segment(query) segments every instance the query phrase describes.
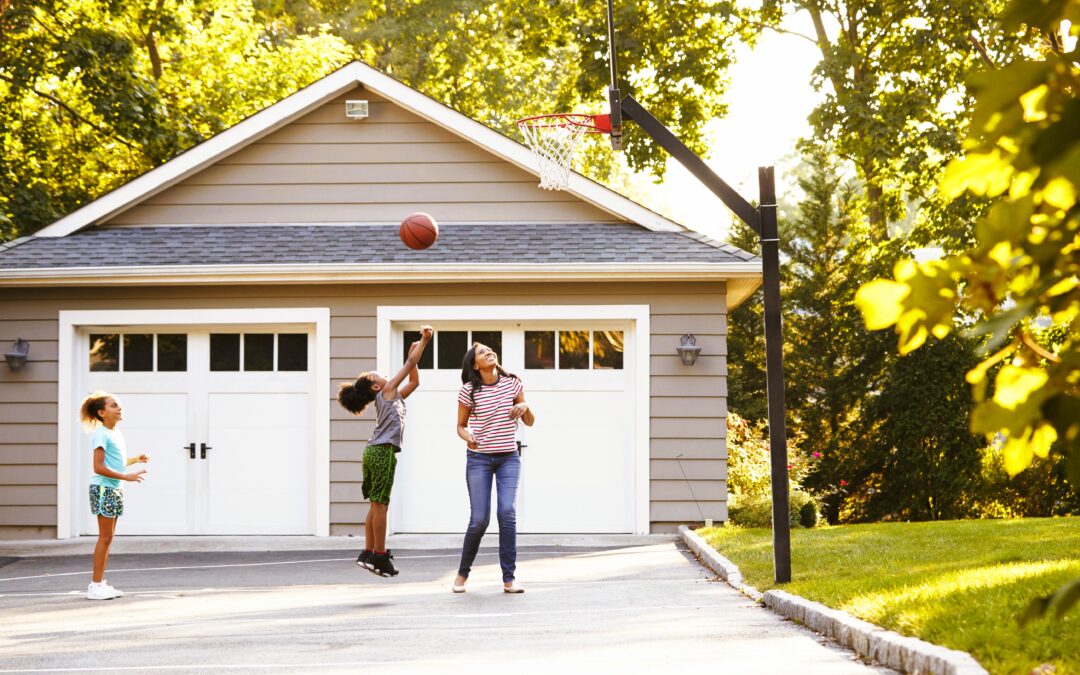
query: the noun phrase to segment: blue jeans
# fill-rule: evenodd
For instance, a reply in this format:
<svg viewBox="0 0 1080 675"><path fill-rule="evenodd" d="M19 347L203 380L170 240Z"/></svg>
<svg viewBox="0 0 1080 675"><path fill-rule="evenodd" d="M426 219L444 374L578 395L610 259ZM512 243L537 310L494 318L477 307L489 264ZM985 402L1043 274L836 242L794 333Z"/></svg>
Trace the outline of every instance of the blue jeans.
<svg viewBox="0 0 1080 675"><path fill-rule="evenodd" d="M487 454L467 451L466 478L470 498L471 510L470 520L465 537L458 574L467 579L490 520L492 478L494 475L497 492L497 516L499 527L499 554L504 584L515 580L516 560L516 516L515 503L520 473L521 460L518 452Z"/></svg>

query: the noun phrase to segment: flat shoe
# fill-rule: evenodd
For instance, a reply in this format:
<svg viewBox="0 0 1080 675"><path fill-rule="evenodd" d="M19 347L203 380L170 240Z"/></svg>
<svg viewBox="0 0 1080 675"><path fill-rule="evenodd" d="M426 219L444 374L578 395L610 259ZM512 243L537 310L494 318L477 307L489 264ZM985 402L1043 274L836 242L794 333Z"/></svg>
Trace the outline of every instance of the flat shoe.
<svg viewBox="0 0 1080 675"><path fill-rule="evenodd" d="M506 593L517 594L524 593L525 589L515 583L508 587L504 586L503 590Z"/></svg>

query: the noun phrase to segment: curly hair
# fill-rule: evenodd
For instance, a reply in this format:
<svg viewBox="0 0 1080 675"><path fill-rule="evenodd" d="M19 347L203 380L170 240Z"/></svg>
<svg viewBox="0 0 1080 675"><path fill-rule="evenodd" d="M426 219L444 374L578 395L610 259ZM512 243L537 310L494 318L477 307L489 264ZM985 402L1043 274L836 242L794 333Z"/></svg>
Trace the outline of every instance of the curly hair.
<svg viewBox="0 0 1080 675"><path fill-rule="evenodd" d="M84 429L88 431L92 430L102 423L99 413L105 408L108 400L114 398L111 394L103 391L97 391L87 396L82 402L79 413L80 421Z"/></svg>
<svg viewBox="0 0 1080 675"><path fill-rule="evenodd" d="M372 373L363 373L352 383L341 383L337 398L343 408L354 414L361 414L364 410L375 398L377 391L372 389L373 383Z"/></svg>

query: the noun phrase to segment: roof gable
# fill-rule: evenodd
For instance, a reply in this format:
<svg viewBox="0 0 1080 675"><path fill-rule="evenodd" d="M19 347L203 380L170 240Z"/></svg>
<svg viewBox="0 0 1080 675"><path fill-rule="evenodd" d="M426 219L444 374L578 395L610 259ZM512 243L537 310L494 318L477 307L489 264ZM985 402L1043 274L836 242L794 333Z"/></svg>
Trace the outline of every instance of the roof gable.
<svg viewBox="0 0 1080 675"><path fill-rule="evenodd" d="M433 214L441 224L468 222L512 223L581 223L626 222L570 193L540 189L534 175L358 84L343 94L109 219L106 226L301 224L398 224L406 213L424 211ZM346 118L346 101L364 99L371 113L363 121Z"/></svg>
<svg viewBox="0 0 1080 675"><path fill-rule="evenodd" d="M360 85L417 116L533 175L538 175L537 161L529 149L504 135L448 107L361 62L355 61L254 115L59 220L36 233L39 237L62 237L94 224L110 220L262 139ZM654 231L687 231L683 227L579 174L572 174L567 193L612 215L617 220L631 221Z"/></svg>

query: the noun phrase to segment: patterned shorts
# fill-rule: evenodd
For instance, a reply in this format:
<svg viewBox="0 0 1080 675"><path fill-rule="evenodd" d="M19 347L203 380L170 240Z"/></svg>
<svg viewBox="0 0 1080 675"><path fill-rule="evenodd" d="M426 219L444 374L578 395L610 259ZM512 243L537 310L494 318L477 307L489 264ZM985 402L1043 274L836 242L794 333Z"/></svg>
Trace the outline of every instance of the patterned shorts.
<svg viewBox="0 0 1080 675"><path fill-rule="evenodd" d="M91 484L89 490L90 507L92 515L113 518L121 517L124 509L123 498L123 491L119 488Z"/></svg>
<svg viewBox="0 0 1080 675"><path fill-rule="evenodd" d="M394 445L389 444L366 446L363 456L363 477L362 490L363 496L371 502L388 504L393 483L397 461Z"/></svg>

